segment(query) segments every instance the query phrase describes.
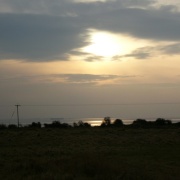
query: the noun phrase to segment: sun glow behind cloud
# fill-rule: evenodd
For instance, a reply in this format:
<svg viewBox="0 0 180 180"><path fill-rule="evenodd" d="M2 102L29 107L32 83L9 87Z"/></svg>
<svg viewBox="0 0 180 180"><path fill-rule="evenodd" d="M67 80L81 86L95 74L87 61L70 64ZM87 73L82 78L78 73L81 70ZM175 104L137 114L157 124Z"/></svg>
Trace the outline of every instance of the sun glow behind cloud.
<svg viewBox="0 0 180 180"><path fill-rule="evenodd" d="M123 55L128 53L132 51L133 49L141 47L145 45L146 43L146 42L142 40L138 40L134 38L125 35L119 34L113 34L109 32L103 31L90 30L90 40L91 44L81 49L84 52L92 54L98 56L107 57L111 57L117 55Z"/></svg>

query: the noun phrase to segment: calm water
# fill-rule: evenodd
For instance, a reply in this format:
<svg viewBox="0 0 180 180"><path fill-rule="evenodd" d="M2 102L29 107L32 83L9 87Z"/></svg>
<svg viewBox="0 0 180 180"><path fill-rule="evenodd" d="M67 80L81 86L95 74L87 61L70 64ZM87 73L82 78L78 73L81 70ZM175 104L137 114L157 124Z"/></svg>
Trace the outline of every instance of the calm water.
<svg viewBox="0 0 180 180"><path fill-rule="evenodd" d="M62 123L67 123L71 125L75 122L81 121L89 123L93 126L99 126L101 123L103 119L104 118L21 118L20 120L20 124L24 125L31 124L33 122L40 122L41 124L48 123L52 123L54 121L58 121ZM5 125L13 124L17 124L17 119L13 118L14 119L0 119L0 124L7 124ZM127 125L127 124L131 124L135 119L122 119L123 123ZM180 122L180 118L164 118L166 119L170 119L173 123ZM154 121L157 119L155 118L144 118L148 121ZM112 122L117 118L111 118Z"/></svg>

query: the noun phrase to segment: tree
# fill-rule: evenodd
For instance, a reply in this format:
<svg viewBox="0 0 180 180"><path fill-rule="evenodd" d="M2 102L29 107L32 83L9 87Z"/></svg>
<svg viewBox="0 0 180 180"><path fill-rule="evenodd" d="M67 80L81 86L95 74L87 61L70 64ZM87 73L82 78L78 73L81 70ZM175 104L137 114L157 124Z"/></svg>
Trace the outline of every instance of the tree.
<svg viewBox="0 0 180 180"><path fill-rule="evenodd" d="M61 127L61 123L58 121L54 121L50 124L44 124L44 127L47 128L57 128Z"/></svg>
<svg viewBox="0 0 180 180"><path fill-rule="evenodd" d="M85 123L82 121L78 121L78 123L74 123L73 126L76 127L91 127L91 124L90 124L86 122Z"/></svg>
<svg viewBox="0 0 180 180"><path fill-rule="evenodd" d="M58 121L53 121L52 123L52 127L61 127L61 123Z"/></svg>
<svg viewBox="0 0 180 180"><path fill-rule="evenodd" d="M113 124L115 127L119 127L123 126L123 121L120 119L116 119Z"/></svg>
<svg viewBox="0 0 180 180"><path fill-rule="evenodd" d="M145 119L138 119L134 121L133 122L133 126L138 127L145 127L149 124L148 123Z"/></svg>
<svg viewBox="0 0 180 180"><path fill-rule="evenodd" d="M172 121L170 120L166 120L162 118L158 118L157 120L156 118L155 124L159 126L166 125L171 125L172 123Z"/></svg>
<svg viewBox="0 0 180 180"><path fill-rule="evenodd" d="M35 123L37 122L32 122L31 126L30 124L29 127L36 128L41 128L41 123L39 122Z"/></svg>
<svg viewBox="0 0 180 180"><path fill-rule="evenodd" d="M107 116L108 117L104 117L104 119L101 125L102 126L110 126L111 124L111 118Z"/></svg>

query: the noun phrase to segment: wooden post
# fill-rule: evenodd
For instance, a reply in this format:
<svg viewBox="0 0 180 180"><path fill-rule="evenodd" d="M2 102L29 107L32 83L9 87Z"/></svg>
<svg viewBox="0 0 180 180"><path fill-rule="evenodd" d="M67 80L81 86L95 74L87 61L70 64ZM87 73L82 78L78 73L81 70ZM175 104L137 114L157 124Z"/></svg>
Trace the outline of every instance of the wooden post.
<svg viewBox="0 0 180 180"><path fill-rule="evenodd" d="M16 104L18 105L14 105L17 107L17 121L18 129L20 125L19 122L19 106L21 105Z"/></svg>

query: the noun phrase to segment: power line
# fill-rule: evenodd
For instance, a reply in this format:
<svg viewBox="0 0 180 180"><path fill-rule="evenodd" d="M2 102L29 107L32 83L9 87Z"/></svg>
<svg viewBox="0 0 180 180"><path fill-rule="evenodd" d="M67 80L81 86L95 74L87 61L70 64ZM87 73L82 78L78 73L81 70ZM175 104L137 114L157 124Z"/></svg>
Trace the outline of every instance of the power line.
<svg viewBox="0 0 180 180"><path fill-rule="evenodd" d="M110 104L106 103L101 103L85 104L59 104L55 105L51 104L52 105L48 104L50 105L39 105L41 104L37 105L21 105L24 106L30 106L28 107L33 106L39 107L38 106L46 107L53 106L51 107L60 106L126 106L131 105L129 106L134 105L179 105L180 103L180 102L175 103L171 102L169 103L108 103Z"/></svg>
<svg viewBox="0 0 180 180"><path fill-rule="evenodd" d="M15 105L13 105L0 105L0 107L11 107Z"/></svg>
<svg viewBox="0 0 180 180"><path fill-rule="evenodd" d="M61 106L129 106L133 105L131 106L138 105L179 105L180 103L180 102L170 102L168 103L100 103L84 104L31 104L27 105L29 104L26 104L22 105L24 104L18 105L18 106L31 107L54 107L58 106L56 107ZM11 107L15 105L0 105L0 107ZM17 105L14 106L18 107L17 106Z"/></svg>

